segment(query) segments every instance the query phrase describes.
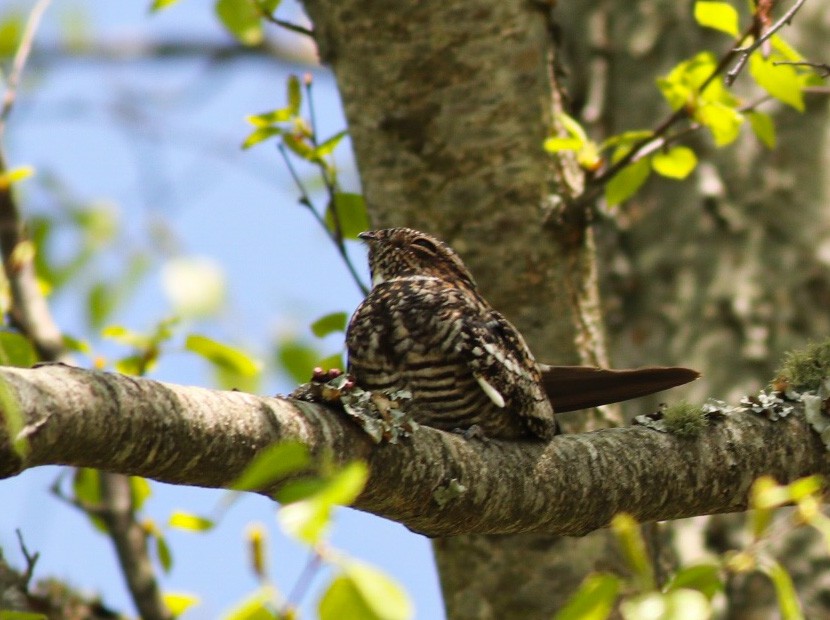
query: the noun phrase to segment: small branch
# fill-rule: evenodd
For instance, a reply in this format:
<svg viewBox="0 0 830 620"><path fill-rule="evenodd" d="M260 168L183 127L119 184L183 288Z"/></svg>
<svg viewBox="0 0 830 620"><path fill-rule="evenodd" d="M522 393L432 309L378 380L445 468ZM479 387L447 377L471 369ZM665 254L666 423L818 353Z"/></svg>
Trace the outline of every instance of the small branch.
<svg viewBox="0 0 830 620"><path fill-rule="evenodd" d="M299 25L276 17L267 11L259 2L254 2L255 5L261 17L269 22L292 32L314 38L314 31Z"/></svg>
<svg viewBox="0 0 830 620"><path fill-rule="evenodd" d="M830 77L830 64L806 61L773 61L773 66L785 65L811 68L822 78Z"/></svg>
<svg viewBox="0 0 830 620"><path fill-rule="evenodd" d="M22 588L27 591L29 584L32 578L35 566L39 558L39 553L37 552L32 555L30 555L26 546L20 529L16 529L16 534L19 542L19 546L26 562L26 567L25 572L22 578Z"/></svg>
<svg viewBox="0 0 830 620"><path fill-rule="evenodd" d="M734 48L732 52L740 54L739 58L735 65L726 73L725 82L728 86L731 86L747 62L750 55L767 41L779 30L785 25L789 24L794 16L807 0L797 0L795 4L776 22L750 45L742 48Z"/></svg>

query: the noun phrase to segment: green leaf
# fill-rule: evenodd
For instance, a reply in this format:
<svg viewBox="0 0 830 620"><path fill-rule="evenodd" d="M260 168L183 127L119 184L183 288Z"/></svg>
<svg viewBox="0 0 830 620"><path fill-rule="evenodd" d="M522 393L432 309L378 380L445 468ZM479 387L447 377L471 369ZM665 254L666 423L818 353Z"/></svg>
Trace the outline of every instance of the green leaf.
<svg viewBox="0 0 830 620"><path fill-rule="evenodd" d="M712 610L709 602L704 595L695 590L681 589L666 593L651 592L625 600L619 607L624 620L642 620L646 619L673 620L710 620L712 616Z"/></svg>
<svg viewBox="0 0 830 620"><path fill-rule="evenodd" d="M247 122L257 128L267 128L279 123L286 122L292 118L293 114L291 108L283 108L256 115L250 115L245 118ZM278 128L273 128L277 129L277 133L281 133L282 130Z"/></svg>
<svg viewBox="0 0 830 620"><path fill-rule="evenodd" d="M749 73L758 84L771 96L801 112L805 111L802 90L802 83L794 67L786 65L773 65L775 58L765 59L760 53L756 52L749 57Z"/></svg>
<svg viewBox="0 0 830 620"><path fill-rule="evenodd" d="M549 137L543 143L543 148L547 151L553 153L563 151L576 151L582 148L583 142L577 138L569 137Z"/></svg>
<svg viewBox="0 0 830 620"><path fill-rule="evenodd" d="M146 501L152 494L152 489L147 479L137 476L131 476L129 479L132 504L135 511L141 510L141 509Z"/></svg>
<svg viewBox="0 0 830 620"><path fill-rule="evenodd" d="M277 617L272 610L273 604L274 594L270 588L262 588L245 599L229 612L222 616L222 620L275 620Z"/></svg>
<svg viewBox="0 0 830 620"><path fill-rule="evenodd" d="M164 572L169 573L173 565L173 560L171 551L165 537L158 533L154 536L156 544L156 554Z"/></svg>
<svg viewBox="0 0 830 620"><path fill-rule="evenodd" d="M18 333L6 331L0 331L0 365L24 368L29 368L35 364L38 360L38 355L34 348L27 338Z"/></svg>
<svg viewBox="0 0 830 620"><path fill-rule="evenodd" d="M718 593L724 591L724 584L721 578L720 569L717 565L711 564L700 564L681 568L674 574L666 587L667 591L671 591L681 589L693 589L699 591L710 600Z"/></svg>
<svg viewBox="0 0 830 620"><path fill-rule="evenodd" d="M35 171L33 167L29 166L22 166L0 173L0 189L7 189L13 184L33 176Z"/></svg>
<svg viewBox="0 0 830 620"><path fill-rule="evenodd" d="M247 149L274 136L281 135L284 131L278 127L264 127L257 129L250 134L248 136L242 144L242 149Z"/></svg>
<svg viewBox="0 0 830 620"><path fill-rule="evenodd" d="M345 331L349 315L345 312L335 312L323 316L312 323L310 327L315 336L322 338L332 333Z"/></svg>
<svg viewBox="0 0 830 620"><path fill-rule="evenodd" d="M333 136L317 146L314 150L314 158L321 159L327 155L331 154L342 140L348 134L348 130L342 130Z"/></svg>
<svg viewBox="0 0 830 620"><path fill-rule="evenodd" d="M332 369L345 369L346 367L341 353L335 353L322 359L318 362L318 366L322 368L325 372Z"/></svg>
<svg viewBox="0 0 830 620"><path fill-rule="evenodd" d="M284 505L293 503L310 498L321 491L327 484L326 480L318 477L295 480L291 480L282 485L273 496L275 500Z"/></svg>
<svg viewBox="0 0 830 620"><path fill-rule="evenodd" d="M305 136L297 133L287 133L283 135L283 141L286 146L299 157L307 161L312 162L316 161L315 153L314 149L308 141Z"/></svg>
<svg viewBox="0 0 830 620"><path fill-rule="evenodd" d="M410 601L404 590L384 573L375 568L362 563L350 562L341 574L335 577L320 599L318 610L320 620L339 620L343 618L358 620L406 620L414 616L414 610Z"/></svg>
<svg viewBox="0 0 830 620"><path fill-rule="evenodd" d="M16 52L19 44L25 27L26 19L25 15L21 11L13 10L4 15L0 24L0 57L12 57Z"/></svg>
<svg viewBox="0 0 830 620"><path fill-rule="evenodd" d="M302 92L299 78L296 75L290 74L287 80L287 86L288 108L291 112L291 116L295 116L299 114L302 101Z"/></svg>
<svg viewBox="0 0 830 620"><path fill-rule="evenodd" d="M221 343L201 335L191 334L185 340L185 349L197 354L216 366L244 376L256 376L261 371L261 365L241 350Z"/></svg>
<svg viewBox="0 0 830 620"><path fill-rule="evenodd" d="M213 520L190 513L176 510L170 516L168 522L169 527L186 531L197 532L202 532L211 530L215 525Z"/></svg>
<svg viewBox="0 0 830 620"><path fill-rule="evenodd" d="M5 426L6 435L13 440L12 448L19 457L25 457L29 450L29 440L24 436L19 435L25 425L25 419L18 399L6 379L0 378L0 411L3 413L0 416L0 425Z"/></svg>
<svg viewBox="0 0 830 620"><path fill-rule="evenodd" d="M150 10L152 12L157 12L167 8L177 3L180 0L153 0Z"/></svg>
<svg viewBox="0 0 830 620"><path fill-rule="evenodd" d="M736 37L740 34L739 27L739 17L736 9L731 5L725 2L707 1L697 1L694 7L694 17L698 24L702 26L714 29Z"/></svg>
<svg viewBox="0 0 830 620"><path fill-rule="evenodd" d="M260 44L264 39L264 35L260 16L257 10L249 0L216 0L215 11L220 21L231 34L244 45L251 46Z"/></svg>
<svg viewBox="0 0 830 620"><path fill-rule="evenodd" d="M364 462L353 462L335 474L311 497L283 507L278 514L279 521L284 531L300 541L310 545L318 544L323 539L331 525L331 512L336 505L347 505L352 503L362 490L368 477L368 469Z"/></svg>
<svg viewBox="0 0 830 620"><path fill-rule="evenodd" d="M49 620L48 616L39 613L8 610L0 610L0 620ZM0 35L2 35L2 31L0 31Z"/></svg>
<svg viewBox="0 0 830 620"><path fill-rule="evenodd" d="M768 560L759 568L772 580L776 593L780 612L783 620L802 620L804 618L794 585L790 576L782 566L773 560Z"/></svg>
<svg viewBox="0 0 830 620"><path fill-rule="evenodd" d="M174 618L179 616L192 607L196 605L200 604L201 600L199 596L186 593L167 592L162 595L163 602Z"/></svg>
<svg viewBox="0 0 830 620"><path fill-rule="evenodd" d="M281 0L255 0L264 12L271 14L278 8L281 3Z"/></svg>
<svg viewBox="0 0 830 620"><path fill-rule="evenodd" d="M89 468L79 468L74 471L72 486L75 498L79 502L93 506L98 506L101 501L100 474L97 470ZM94 528L101 532L106 533L107 529L103 521L98 517L88 512L85 513L90 520Z"/></svg>
<svg viewBox="0 0 830 620"><path fill-rule="evenodd" d="M774 122L770 115L757 111L748 111L745 114L749 121L751 129L758 139L769 149L773 149L776 144L776 134Z"/></svg>
<svg viewBox="0 0 830 620"><path fill-rule="evenodd" d="M651 161L652 168L659 174L663 176L678 179L683 179L693 171L697 164L697 158L693 150L684 146L675 146L664 152L659 152L652 156Z"/></svg>
<svg viewBox="0 0 830 620"><path fill-rule="evenodd" d="M744 120L744 116L731 105L715 102L706 102L695 111L694 118L711 131L716 146L720 147L728 145L736 139L740 132L740 128Z"/></svg>
<svg viewBox="0 0 830 620"><path fill-rule="evenodd" d="M370 228L368 216L364 199L361 194L342 192L337 192L334 196L334 204L340 225L340 231L344 239L357 239L359 234ZM334 215L330 204L325 214L325 221L327 228L331 231L335 231Z"/></svg>
<svg viewBox="0 0 830 620"><path fill-rule="evenodd" d="M114 296L110 294L110 287L108 283L99 281L92 286L87 294L87 317L89 325L94 329L99 329L111 316L115 308L115 301Z"/></svg>
<svg viewBox="0 0 830 620"><path fill-rule="evenodd" d="M614 606L620 586L620 580L616 576L605 573L588 575L577 592L572 596L561 610L554 615L554 620L604 620L609 617Z"/></svg>
<svg viewBox="0 0 830 620"><path fill-rule="evenodd" d="M609 206L614 206L623 202L633 195L646 181L650 173L650 165L649 160L645 158L630 164L621 169L614 177L610 179L605 188L605 198Z"/></svg>
<svg viewBox="0 0 830 620"><path fill-rule="evenodd" d="M307 382L311 378L313 369L318 365L321 355L313 348L305 344L295 340L286 340L278 344L277 349L277 361L281 368L286 371L293 380L298 383L302 383Z"/></svg>
<svg viewBox="0 0 830 620"><path fill-rule="evenodd" d="M654 585L653 569L646 552L646 548L640 530L639 525L629 514L619 513L612 518L611 527L621 547L624 556L629 566L637 578L640 588L644 590L652 589Z"/></svg>
<svg viewBox="0 0 830 620"><path fill-rule="evenodd" d="M232 489L244 491L261 489L290 474L295 473L307 468L310 463L310 456L305 445L295 442L283 442L266 447L258 453L235 482L231 485Z"/></svg>

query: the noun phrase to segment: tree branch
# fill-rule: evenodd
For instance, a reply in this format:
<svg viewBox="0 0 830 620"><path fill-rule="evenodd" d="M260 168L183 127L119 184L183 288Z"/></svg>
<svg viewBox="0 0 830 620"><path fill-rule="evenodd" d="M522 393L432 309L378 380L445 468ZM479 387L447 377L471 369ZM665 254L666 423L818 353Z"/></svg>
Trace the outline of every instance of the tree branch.
<svg viewBox="0 0 830 620"><path fill-rule="evenodd" d="M463 533L502 534L524 532L582 535L607 525L613 515L624 510L643 522L745 510L751 481L766 473L784 483L809 474L830 474L830 459L822 443L798 413L775 423L756 413L734 414L713 423L696 438L683 438L639 427L560 436L548 444L473 440L423 427L403 443L375 445L346 417L322 406L292 400L174 385L113 374L52 365L34 369L0 368L8 397L3 400L5 424L0 425L0 476L7 477L42 464L72 464L149 477L166 482L224 488L236 479L258 450L275 441L294 440L304 442L315 456L330 452L339 463L362 458L370 464L370 481L353 507L397 521L429 536L448 536ZM30 447L24 457L14 452L8 430L17 413L23 426L18 436L27 438Z"/></svg>

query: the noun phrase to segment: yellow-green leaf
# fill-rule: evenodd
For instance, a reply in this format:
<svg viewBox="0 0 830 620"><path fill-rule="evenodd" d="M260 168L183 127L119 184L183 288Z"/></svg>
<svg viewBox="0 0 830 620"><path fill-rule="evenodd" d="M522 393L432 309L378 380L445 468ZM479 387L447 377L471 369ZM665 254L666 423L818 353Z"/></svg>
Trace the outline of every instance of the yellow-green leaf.
<svg viewBox="0 0 830 620"><path fill-rule="evenodd" d="M242 149L247 149L274 136L281 135L283 132L282 128L270 126L268 127L262 127L255 130L247 136L242 145ZM252 117L248 117L249 122Z"/></svg>
<svg viewBox="0 0 830 620"><path fill-rule="evenodd" d="M650 164L648 159L642 159L626 166L610 179L605 188L605 198L609 206L614 206L621 203L633 195L646 181L650 173Z"/></svg>
<svg viewBox="0 0 830 620"><path fill-rule="evenodd" d="M405 591L386 574L366 564L350 562L341 574L335 577L322 596L318 606L319 620L339 620L345 618L360 620L407 620L414 616L414 609Z"/></svg>
<svg viewBox="0 0 830 620"><path fill-rule="evenodd" d="M167 592L162 595L163 602L174 618L179 616L192 607L199 604L201 600L199 596L187 593Z"/></svg>
<svg viewBox="0 0 830 620"><path fill-rule="evenodd" d="M157 12L167 8L177 3L180 0L153 0L152 4L150 8L151 12Z"/></svg>
<svg viewBox="0 0 830 620"><path fill-rule="evenodd" d="M787 65L773 65L773 58L765 59L760 53L756 52L749 57L749 73L758 84L771 96L801 112L805 111L802 89L802 83L794 67Z"/></svg>
<svg viewBox="0 0 830 620"><path fill-rule="evenodd" d="M611 527L622 549L624 557L638 580L641 589L646 590L654 588L654 578L653 571L640 530L639 525L634 518L627 514L621 513L614 516L611 523Z"/></svg>
<svg viewBox="0 0 830 620"><path fill-rule="evenodd" d="M614 606L620 585L620 580L616 576L605 573L588 575L578 590L568 601L563 608L556 613L553 620L604 620L609 617Z"/></svg>
<svg viewBox="0 0 830 620"><path fill-rule="evenodd" d="M369 221L364 199L361 194L344 192L337 192L334 196L334 207L337 213L341 234L344 239L357 239L358 234L369 229ZM330 205L325 214L325 221L327 228L331 231L335 230L334 214Z"/></svg>
<svg viewBox="0 0 830 620"><path fill-rule="evenodd" d="M724 590L724 584L720 574L720 568L714 564L700 564L680 568L672 577L666 587L667 591L682 589L693 589L699 591L710 600L718 593Z"/></svg>
<svg viewBox="0 0 830 620"><path fill-rule="evenodd" d="M659 174L663 176L678 179L683 179L693 171L697 164L697 158L693 150L684 146L675 146L664 152L658 152L651 159L652 168Z"/></svg>
<svg viewBox="0 0 830 620"><path fill-rule="evenodd" d="M275 620L276 617L272 610L274 605L274 592L269 588L262 588L246 598L230 611L222 616L222 620Z"/></svg>
<svg viewBox="0 0 830 620"><path fill-rule="evenodd" d="M779 564L773 560L769 560L759 567L763 572L767 574L773 583L776 593L780 612L783 620L803 620L804 616L802 612L798 596L791 578L787 571Z"/></svg>
<svg viewBox="0 0 830 620"><path fill-rule="evenodd" d="M131 498L134 510L141 510L145 502L152 494L152 489L147 479L139 476L131 476L129 479L131 495Z"/></svg>
<svg viewBox="0 0 830 620"><path fill-rule="evenodd" d="M282 131L278 128L270 126L290 120L293 114L290 108L283 108L256 115L250 115L245 118L247 122L257 128L273 128L277 134ZM265 137L269 137L276 134L270 134Z"/></svg>
<svg viewBox="0 0 830 620"><path fill-rule="evenodd" d="M302 93L299 79L296 75L292 74L288 76L287 85L288 108L291 112L291 116L295 116L299 113L302 101Z"/></svg>
<svg viewBox="0 0 830 620"><path fill-rule="evenodd" d="M172 553L168 544L164 536L159 533L156 533L155 537L156 547L156 555L165 573L169 573L172 568L173 562Z"/></svg>
<svg viewBox="0 0 830 620"><path fill-rule="evenodd" d="M322 338L332 333L345 331L348 318L347 312L335 312L323 316L312 323L310 327L315 336Z"/></svg>
<svg viewBox="0 0 830 620"><path fill-rule="evenodd" d="M276 355L277 361L281 368L288 373L291 378L298 383L306 382L310 380L314 367L318 366L322 355L312 347L299 341L291 339L280 342L277 346Z"/></svg>
<svg viewBox="0 0 830 620"><path fill-rule="evenodd" d="M252 46L260 44L264 39L264 35L260 16L257 10L249 0L217 0L215 7L216 14L220 21L235 38L245 45Z"/></svg>
<svg viewBox="0 0 830 620"><path fill-rule="evenodd" d="M261 366L258 362L241 350L221 343L202 335L191 334L186 338L185 345L186 349L202 357L218 367L223 368L243 376L255 376L260 372Z"/></svg>
<svg viewBox="0 0 830 620"><path fill-rule="evenodd" d="M711 131L716 146L724 146L729 144L737 138L740 132L740 128L744 120L744 116L731 105L725 104L716 101L706 102L695 111L694 118Z"/></svg>
<svg viewBox="0 0 830 620"><path fill-rule="evenodd" d="M14 332L4 331L0 331L0 365L28 368L35 364L38 360L38 355L30 341L20 334Z"/></svg>
<svg viewBox="0 0 830 620"><path fill-rule="evenodd" d="M211 530L215 525L213 520L190 513L176 510L171 514L168 521L168 525L173 528L193 532L202 532Z"/></svg>
<svg viewBox="0 0 830 620"><path fill-rule="evenodd" d="M749 111L745 113L749 121L751 129L758 139L769 149L773 149L776 144L776 134L774 122L771 116L765 113L757 111Z"/></svg>
<svg viewBox="0 0 830 620"><path fill-rule="evenodd" d="M308 467L310 460L308 449L305 445L295 442L284 442L271 445L260 451L233 484L231 488L242 491L262 489L289 474L298 472Z"/></svg>
<svg viewBox="0 0 830 620"><path fill-rule="evenodd" d="M34 168L31 166L22 166L7 171L0 174L0 189L6 189L15 183L28 178L34 175Z"/></svg>
<svg viewBox="0 0 830 620"><path fill-rule="evenodd" d="M735 37L739 36L739 17L736 9L731 5L725 2L709 1L697 1L694 7L694 19L702 26L715 29Z"/></svg>

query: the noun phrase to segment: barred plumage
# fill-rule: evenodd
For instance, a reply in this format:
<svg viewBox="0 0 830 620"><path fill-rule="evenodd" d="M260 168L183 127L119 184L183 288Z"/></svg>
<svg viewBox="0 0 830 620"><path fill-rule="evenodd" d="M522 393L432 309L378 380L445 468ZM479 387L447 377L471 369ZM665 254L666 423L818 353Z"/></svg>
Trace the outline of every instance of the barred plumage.
<svg viewBox="0 0 830 620"><path fill-rule="evenodd" d="M554 410L541 383L540 369L519 332L481 297L471 275L459 257L449 246L426 234L408 228L395 228L364 233L361 237L368 243L373 289L353 315L347 333L349 371L361 387L372 390L388 388L409 389L412 393L413 416L419 423L445 430L467 429L475 425L488 437L507 439L534 437L548 439L555 434Z"/></svg>

